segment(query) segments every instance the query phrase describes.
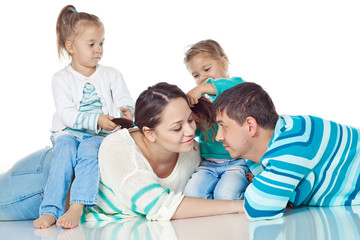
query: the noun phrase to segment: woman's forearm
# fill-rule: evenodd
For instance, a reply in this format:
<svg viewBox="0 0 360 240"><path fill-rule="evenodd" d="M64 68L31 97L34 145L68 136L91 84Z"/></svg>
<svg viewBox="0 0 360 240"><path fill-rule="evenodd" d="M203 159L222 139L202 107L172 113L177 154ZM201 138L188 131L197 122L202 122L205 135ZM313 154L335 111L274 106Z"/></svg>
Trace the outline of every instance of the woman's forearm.
<svg viewBox="0 0 360 240"><path fill-rule="evenodd" d="M182 201L171 219L179 219L197 217L217 215L244 212L243 204L244 205L243 200L215 200L205 199L190 197L184 197Z"/></svg>

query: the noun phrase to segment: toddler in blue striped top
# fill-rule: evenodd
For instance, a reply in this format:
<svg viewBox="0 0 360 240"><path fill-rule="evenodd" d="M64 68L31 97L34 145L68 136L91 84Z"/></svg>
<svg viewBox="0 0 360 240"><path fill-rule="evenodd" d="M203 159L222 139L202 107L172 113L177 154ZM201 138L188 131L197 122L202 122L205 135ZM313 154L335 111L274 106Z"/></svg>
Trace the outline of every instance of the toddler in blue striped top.
<svg viewBox="0 0 360 240"><path fill-rule="evenodd" d="M98 150L104 136L114 130L117 126L112 120L116 117L121 117L131 120L133 119L134 102L120 72L114 68L98 65L103 53L104 33L104 26L97 16L83 12L78 12L71 4L62 9L58 17L56 27L59 58L68 55L72 63L53 75L52 87L56 108L53 118L51 139L53 143L54 158L52 162L49 177L45 188L44 197L39 212L40 217L33 222L36 228L46 228L56 223L57 226L65 228L75 228L78 224L84 207L96 206L97 201L99 181L98 158ZM65 213L65 200L71 184L69 208Z"/></svg>

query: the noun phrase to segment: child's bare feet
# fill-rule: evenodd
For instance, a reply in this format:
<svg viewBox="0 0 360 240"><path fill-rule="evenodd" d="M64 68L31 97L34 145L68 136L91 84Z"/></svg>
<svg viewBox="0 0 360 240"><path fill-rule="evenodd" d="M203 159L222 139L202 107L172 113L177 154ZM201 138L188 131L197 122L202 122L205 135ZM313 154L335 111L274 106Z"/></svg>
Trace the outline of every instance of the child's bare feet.
<svg viewBox="0 0 360 240"><path fill-rule="evenodd" d="M37 228L42 229L47 228L54 224L55 224L56 220L54 216L49 214L45 214L43 215L37 219L33 221L34 226Z"/></svg>
<svg viewBox="0 0 360 240"><path fill-rule="evenodd" d="M60 227L71 229L77 227L79 224L80 218L83 212L83 209L84 205L79 203L72 203L69 208L67 212L62 216L60 217L56 223L57 226Z"/></svg>

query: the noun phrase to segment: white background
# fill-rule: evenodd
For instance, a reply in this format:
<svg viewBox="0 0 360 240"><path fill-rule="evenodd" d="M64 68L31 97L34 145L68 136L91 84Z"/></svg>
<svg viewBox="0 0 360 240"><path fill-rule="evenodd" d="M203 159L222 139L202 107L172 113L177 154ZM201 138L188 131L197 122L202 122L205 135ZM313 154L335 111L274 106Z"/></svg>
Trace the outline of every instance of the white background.
<svg viewBox="0 0 360 240"><path fill-rule="evenodd" d="M259 1L239 0L183 0L179 1L159 0L74 1L18 0L1 3L0 25L1 29L0 41L1 67L0 119L1 133L0 156L0 172L6 171L19 159L41 148L51 145L49 138L52 115L55 111L51 90L51 79L53 74L66 65L68 61L60 63L57 57L55 23L61 8L68 4L73 4L77 10L95 14L102 20L105 26L105 50L101 64L115 67L121 71L134 99L147 87L160 81L165 81L177 84L186 92L196 85L183 63L184 53L188 46L200 40L211 38L218 41L222 45L230 60L230 75L261 84L271 95L280 114L311 114L360 128L359 84L360 70L360 1L304 0L300 1L288 0L263 0Z"/></svg>

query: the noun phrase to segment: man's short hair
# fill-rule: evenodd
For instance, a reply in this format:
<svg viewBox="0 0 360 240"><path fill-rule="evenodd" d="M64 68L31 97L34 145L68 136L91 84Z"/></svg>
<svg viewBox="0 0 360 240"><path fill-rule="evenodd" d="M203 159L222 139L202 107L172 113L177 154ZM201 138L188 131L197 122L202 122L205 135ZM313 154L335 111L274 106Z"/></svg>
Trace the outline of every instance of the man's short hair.
<svg viewBox="0 0 360 240"><path fill-rule="evenodd" d="M274 129L279 116L276 111L275 107L272 100L265 90L259 85L255 83L249 82L245 82L237 85L221 93L215 101L213 106L215 114L221 114L226 113L228 117L234 120L241 125L243 124L247 117L251 116L256 119L258 125L263 128L268 129Z"/></svg>

